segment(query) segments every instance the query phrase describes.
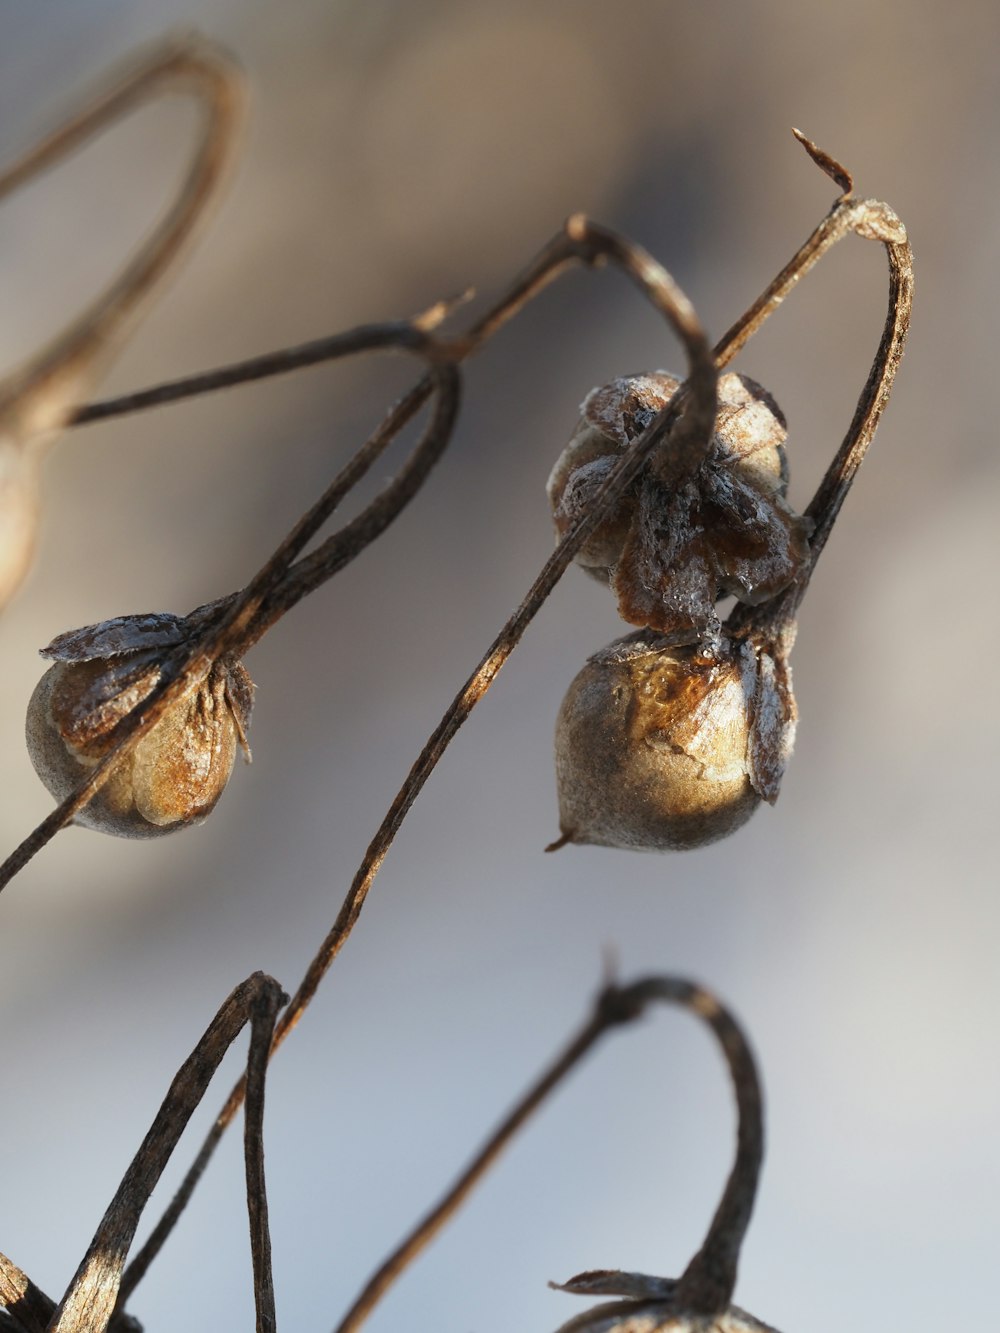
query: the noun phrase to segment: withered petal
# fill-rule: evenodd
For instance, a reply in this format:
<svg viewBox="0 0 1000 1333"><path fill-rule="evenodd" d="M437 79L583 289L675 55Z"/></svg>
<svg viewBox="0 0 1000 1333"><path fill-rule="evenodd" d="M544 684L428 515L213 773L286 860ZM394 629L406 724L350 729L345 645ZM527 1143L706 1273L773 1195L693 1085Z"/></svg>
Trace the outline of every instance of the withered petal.
<svg viewBox="0 0 1000 1333"><path fill-rule="evenodd" d="M241 662L229 662L224 667L225 698L235 723L241 748L247 761L251 761L251 753L247 737L254 705L255 685Z"/></svg>
<svg viewBox="0 0 1000 1333"><path fill-rule="evenodd" d="M702 635L718 623L714 608L717 589L715 571L706 549L705 534L698 521L698 497L693 483L688 483L672 495L650 480L641 489L632 526L611 580L619 602L619 613L627 622L673 636L679 634Z"/></svg>
<svg viewBox="0 0 1000 1333"><path fill-rule="evenodd" d="M660 371L621 377L591 391L580 407L584 418L623 448L642 433L658 413L664 409L680 386L680 380L666 372Z"/></svg>
<svg viewBox="0 0 1000 1333"><path fill-rule="evenodd" d="M149 651L109 662L102 659L74 664L73 675L66 676L54 687L52 701L53 715L57 717L60 733L68 744L95 757L101 752L100 742L154 689L160 677L155 651Z"/></svg>
<svg viewBox="0 0 1000 1333"><path fill-rule="evenodd" d="M612 1295L629 1297L637 1299L668 1299L673 1296L677 1285L677 1280L618 1270L589 1270L576 1275L563 1283L549 1282L550 1289L588 1296L599 1295Z"/></svg>
<svg viewBox="0 0 1000 1333"><path fill-rule="evenodd" d="M145 613L117 617L57 635L39 654L44 657L69 662L115 657L147 649L175 646L183 640L186 633L182 618L170 613Z"/></svg>
<svg viewBox="0 0 1000 1333"><path fill-rule="evenodd" d="M777 800L785 767L793 749L797 719L797 708L792 691L791 670L786 657L761 651L758 656L757 688L753 703L748 753L748 770L751 784L764 801L773 804Z"/></svg>
<svg viewBox="0 0 1000 1333"><path fill-rule="evenodd" d="M703 470L701 517L712 538L706 544L717 572L718 588L750 605L757 605L781 592L803 571L809 558L809 522L794 511L781 495L758 484L754 478L734 469L709 467Z"/></svg>

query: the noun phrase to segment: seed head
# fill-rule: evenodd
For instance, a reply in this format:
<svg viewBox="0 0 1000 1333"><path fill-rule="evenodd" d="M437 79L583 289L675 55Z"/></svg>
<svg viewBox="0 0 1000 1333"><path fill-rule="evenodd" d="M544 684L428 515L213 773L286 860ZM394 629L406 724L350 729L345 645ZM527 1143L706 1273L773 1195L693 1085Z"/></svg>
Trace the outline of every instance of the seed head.
<svg viewBox="0 0 1000 1333"><path fill-rule="evenodd" d="M669 646L662 637L644 630L612 644L591 658L569 687L559 713L556 732L556 762L562 841L645 850L682 850L702 846L729 835L748 820L762 798L774 802L794 736L795 708L785 656L775 649L723 636L710 650L705 644Z"/></svg>
<svg viewBox="0 0 1000 1333"><path fill-rule="evenodd" d="M673 480L670 468L670 437L651 457L640 477L576 555L577 563L614 589L623 620L682 640L717 632L716 600L728 594L749 605L761 604L788 586L807 563L809 523L794 512L786 500L785 421L769 393L745 375L727 374L719 379L716 428L704 461L694 476ZM681 383L666 371L622 378L593 391L584 402L578 427L549 477L548 492L558 537L562 537L588 507L621 454L671 400Z"/></svg>
<svg viewBox="0 0 1000 1333"><path fill-rule="evenodd" d="M40 679L29 703L26 725L27 747L35 770L55 799L62 801L116 744L118 726L152 691L161 679L164 652L179 646L205 623L206 607L185 618L160 614L121 617L60 635L41 654L56 660ZM124 754L105 783L76 817L77 824L128 838L154 837L200 822L212 811L229 779L238 747L249 757L246 735L252 709L253 685L241 663L223 659L215 663L207 677L182 696L144 736Z"/></svg>

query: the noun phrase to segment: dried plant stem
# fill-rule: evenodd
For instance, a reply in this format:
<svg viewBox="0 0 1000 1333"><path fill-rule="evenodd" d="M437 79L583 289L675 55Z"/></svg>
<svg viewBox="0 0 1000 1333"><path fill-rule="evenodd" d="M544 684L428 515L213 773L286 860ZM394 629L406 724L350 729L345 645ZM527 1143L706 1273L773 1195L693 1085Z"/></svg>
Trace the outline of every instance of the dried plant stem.
<svg viewBox="0 0 1000 1333"><path fill-rule="evenodd" d="M0 1254L0 1305L6 1307L19 1329L26 1333L45 1333L56 1304L42 1291L6 1255Z"/></svg>
<svg viewBox="0 0 1000 1333"><path fill-rule="evenodd" d="M0 388L0 416L13 416L24 435L63 427L81 393L86 391L159 279L166 273L190 238L232 158L243 104L242 83L229 59L201 39L191 38L155 46L146 58L131 65L86 108L37 145L0 176L0 199L81 146L81 144L149 98L171 91L193 92L205 114L195 156L175 202L135 257L96 302L63 333Z"/></svg>
<svg viewBox="0 0 1000 1333"><path fill-rule="evenodd" d="M269 1257L261 1139L263 1107L263 1074L277 1010L286 999L277 983L258 972L232 992L174 1079L161 1108L118 1189L69 1288L46 1327L53 1333L104 1333L115 1310L121 1272L142 1211L190 1117L203 1096L220 1061L249 1018L252 1022L247 1124L247 1185L254 1266L258 1333L274 1329L274 1306Z"/></svg>
<svg viewBox="0 0 1000 1333"><path fill-rule="evenodd" d="M276 1317L264 1161L263 1128L266 1077L277 1014L288 998L274 981L261 975L250 998L251 1033L247 1063L246 1079L247 1089L244 1138L245 1175L255 1299L256 1333L275 1333Z"/></svg>
<svg viewBox="0 0 1000 1333"><path fill-rule="evenodd" d="M424 1249L459 1209L477 1184L499 1157L510 1140L540 1106L550 1093L590 1050L612 1021L599 1010L514 1108L442 1198L393 1251L372 1275L336 1329L336 1333L353 1333L364 1321L378 1302L404 1270Z"/></svg>
<svg viewBox="0 0 1000 1333"><path fill-rule="evenodd" d="M903 229L887 206L868 201L856 231L870 239L880 240L886 248L890 272L889 307L880 343L870 372L844 439L805 512L816 524L810 541L812 557L808 571L810 575L831 531L842 504L868 449L890 395L895 375L901 360L911 318L913 291L912 251L906 240L894 239Z"/></svg>
<svg viewBox="0 0 1000 1333"><path fill-rule="evenodd" d="M0 609L14 593L27 573L33 555L38 519L38 474L42 446L66 425L82 395L89 392L164 277L188 243L212 199L233 156L242 104L242 83L232 63L208 43L193 38L158 45L80 111L0 175L0 201L145 100L173 90L193 95L204 119L191 162L173 205L132 259L89 308L24 365L0 382Z"/></svg>
<svg viewBox="0 0 1000 1333"><path fill-rule="evenodd" d="M681 1005L706 1021L721 1043L733 1081L738 1103L737 1156L707 1237L678 1284L678 1296L688 1309L711 1315L727 1308L735 1283L738 1255L753 1206L763 1154L763 1123L760 1087L752 1054L738 1024L710 993L683 979L653 976L623 988L611 985L599 995L593 1014L563 1052L517 1104L435 1207L421 1220L374 1273L336 1329L336 1333L355 1333L387 1289L453 1216L514 1135L606 1031L638 1019L653 1000Z"/></svg>
<svg viewBox="0 0 1000 1333"><path fill-rule="evenodd" d="M0 1305L6 1308L0 1312L0 1330L9 1330L13 1333L46 1333L56 1309L56 1303L30 1280L8 1257L0 1253ZM108 1325L108 1333L142 1333L141 1326L132 1316L117 1310Z"/></svg>
<svg viewBox="0 0 1000 1333"><path fill-rule="evenodd" d="M835 243L852 233L884 245L889 265L888 311L874 360L846 434L804 513L813 522L809 561L798 579L784 593L758 609L738 604L727 621L728 630L739 633L749 627L774 636L791 626L842 505L867 452L892 389L910 325L914 282L912 253L903 224L891 208L878 200L853 200L849 194L838 200L829 214L744 317L733 326L714 350L719 368L728 363L797 282ZM808 153L839 183L851 186L850 175L796 130Z"/></svg>

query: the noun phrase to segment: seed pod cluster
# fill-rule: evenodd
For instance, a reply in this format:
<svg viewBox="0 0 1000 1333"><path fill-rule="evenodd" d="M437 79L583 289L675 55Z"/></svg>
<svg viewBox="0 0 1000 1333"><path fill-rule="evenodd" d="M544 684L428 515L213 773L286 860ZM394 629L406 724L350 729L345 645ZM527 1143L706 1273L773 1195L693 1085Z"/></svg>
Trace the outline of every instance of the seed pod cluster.
<svg viewBox="0 0 1000 1333"><path fill-rule="evenodd" d="M26 724L27 747L36 772L55 799L61 802L117 743L119 724L150 695L161 679L164 653L179 647L203 626L212 605L183 618L162 613L120 617L58 636L41 654L55 660L40 680L29 702ZM253 685L241 663L224 659L215 663L207 677L176 701L145 736L127 750L92 800L76 815L77 824L127 838L155 837L202 821L213 809L228 782L238 748L249 758L246 736L252 709Z"/></svg>
<svg viewBox="0 0 1000 1333"><path fill-rule="evenodd" d="M747 376L728 374L719 378L716 426L703 463L696 472L671 483L669 435L633 485L579 551L576 562L615 592L621 617L642 629L595 654L573 681L561 707L555 734L561 837L554 847L570 842L655 851L693 849L723 838L747 821L762 799L773 803L794 737L796 713L788 664L793 628L768 636L725 633L714 608L720 596L732 595L747 606L763 605L788 587L809 564L808 524L786 501L785 420L770 394ZM581 420L548 479L548 493L559 538L589 507L622 454L668 404L681 382L664 371L618 379L588 395Z"/></svg>

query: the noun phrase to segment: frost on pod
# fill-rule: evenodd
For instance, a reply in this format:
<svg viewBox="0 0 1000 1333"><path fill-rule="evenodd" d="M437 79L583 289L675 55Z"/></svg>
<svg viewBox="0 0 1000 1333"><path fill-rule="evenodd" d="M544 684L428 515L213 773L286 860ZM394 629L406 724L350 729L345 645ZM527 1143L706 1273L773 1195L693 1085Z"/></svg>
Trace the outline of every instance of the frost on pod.
<svg viewBox="0 0 1000 1333"><path fill-rule="evenodd" d="M151 693L160 680L163 653L182 645L193 633L204 628L206 615L216 608L213 603L183 618L167 614L124 616L60 635L41 653L55 661L40 680L29 703L26 724L27 748L37 773L56 801L62 801L115 745L117 725ZM127 751L93 799L77 814L75 823L100 831L130 838L154 837L200 822L212 811L229 779L238 748L249 758L246 736L252 710L253 684L239 661L219 660L202 682L183 695L138 743Z"/></svg>
<svg viewBox="0 0 1000 1333"><path fill-rule="evenodd" d="M578 563L614 589L622 617L629 623L685 638L713 633L719 627L714 605L721 596L732 595L746 604L759 605L787 587L806 566L809 524L786 503L785 421L769 393L746 376L728 373L719 379L716 427L704 462L695 475L672 485L664 480L670 439L653 454L639 478L575 556ZM547 487L558 537L562 537L589 506L619 457L670 401L681 382L664 371L618 379L591 392L584 403L577 429L553 469Z"/></svg>
<svg viewBox="0 0 1000 1333"><path fill-rule="evenodd" d="M693 849L729 835L749 819L761 799L774 803L793 743L796 714L787 659L790 641L779 646L723 637L710 648L705 645L672 646L648 630L617 641L592 657L573 681L560 708L556 734L556 762L562 836L558 845L568 842L655 851Z"/></svg>

